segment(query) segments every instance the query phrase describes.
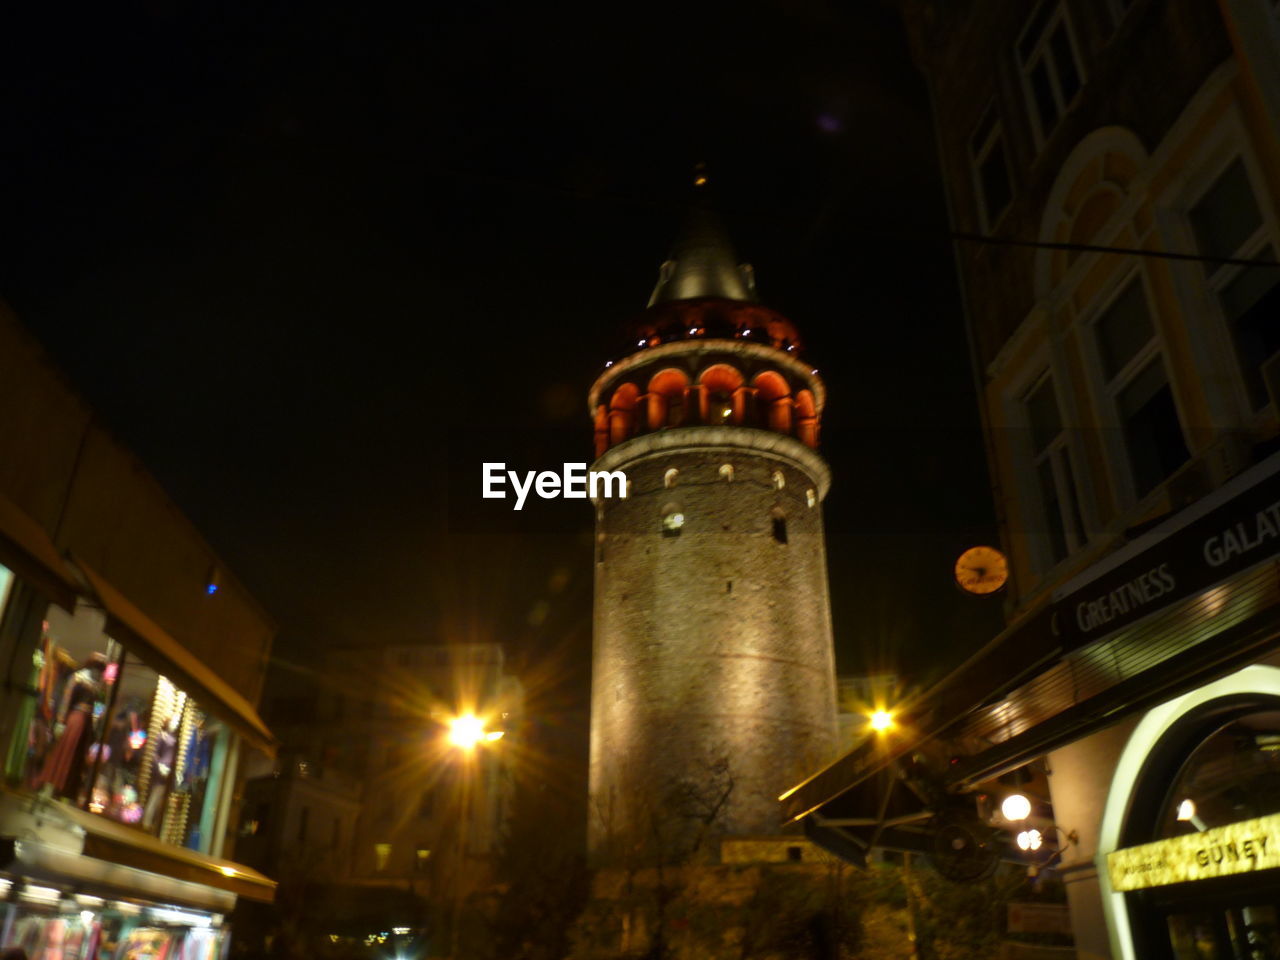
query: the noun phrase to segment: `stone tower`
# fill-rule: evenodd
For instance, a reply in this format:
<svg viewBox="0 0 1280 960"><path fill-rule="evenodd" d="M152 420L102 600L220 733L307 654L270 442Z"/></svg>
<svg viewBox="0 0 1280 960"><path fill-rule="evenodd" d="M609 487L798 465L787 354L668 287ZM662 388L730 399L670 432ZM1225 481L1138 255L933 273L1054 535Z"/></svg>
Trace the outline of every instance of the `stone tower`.
<svg viewBox="0 0 1280 960"><path fill-rule="evenodd" d="M655 819L676 830L729 793L710 831L745 836L780 832L778 796L832 757L836 740L834 662L821 505L829 486L829 469L816 450L825 389L816 371L801 358L801 343L791 321L758 303L750 266L739 264L714 215L695 207L660 275L647 309L635 324L626 355L609 362L591 389L589 403L595 426L595 469L626 472L628 498L597 500L590 781L592 849L601 858L615 841L652 833Z"/></svg>

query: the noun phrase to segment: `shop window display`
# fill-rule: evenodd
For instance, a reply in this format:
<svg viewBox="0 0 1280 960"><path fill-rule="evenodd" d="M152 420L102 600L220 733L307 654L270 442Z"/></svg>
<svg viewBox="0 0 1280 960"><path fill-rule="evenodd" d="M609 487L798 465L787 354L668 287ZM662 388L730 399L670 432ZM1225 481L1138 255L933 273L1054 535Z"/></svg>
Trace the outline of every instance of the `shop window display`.
<svg viewBox="0 0 1280 960"><path fill-rule="evenodd" d="M51 606L33 662L31 682L6 762L8 780L65 800L90 811L137 828L171 843L207 853L216 806L221 765L229 736L221 722L205 713L186 693L105 634L103 613L82 603L73 615Z"/></svg>
<svg viewBox="0 0 1280 960"><path fill-rule="evenodd" d="M219 919L166 908L146 908L127 902L106 902L98 898L67 897L44 903L22 901L4 905L6 943L22 948L32 960L219 960L226 942L226 931L213 923ZM82 900L97 901L88 909Z"/></svg>

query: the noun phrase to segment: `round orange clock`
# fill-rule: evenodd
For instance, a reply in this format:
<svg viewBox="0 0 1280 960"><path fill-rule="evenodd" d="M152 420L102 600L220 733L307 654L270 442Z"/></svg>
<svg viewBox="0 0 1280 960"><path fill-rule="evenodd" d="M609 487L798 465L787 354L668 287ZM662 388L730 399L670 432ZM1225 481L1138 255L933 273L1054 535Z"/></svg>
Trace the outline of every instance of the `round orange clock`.
<svg viewBox="0 0 1280 960"><path fill-rule="evenodd" d="M977 595L986 595L996 592L1004 586L1008 577L1008 568L1007 559L1001 551L990 546L980 545L969 548L957 559L954 570L955 580L958 586L967 592Z"/></svg>

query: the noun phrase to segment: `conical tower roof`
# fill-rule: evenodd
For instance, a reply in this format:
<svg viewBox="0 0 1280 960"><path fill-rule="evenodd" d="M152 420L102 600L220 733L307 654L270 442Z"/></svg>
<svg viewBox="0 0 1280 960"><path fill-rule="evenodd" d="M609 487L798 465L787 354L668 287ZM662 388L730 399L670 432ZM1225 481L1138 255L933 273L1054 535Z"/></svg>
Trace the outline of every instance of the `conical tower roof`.
<svg viewBox="0 0 1280 960"><path fill-rule="evenodd" d="M695 204L690 210L672 249L669 259L663 263L658 280L648 303L649 307L668 302L706 297L713 297L748 303L758 303L752 270L749 264L740 264L719 218L703 204Z"/></svg>

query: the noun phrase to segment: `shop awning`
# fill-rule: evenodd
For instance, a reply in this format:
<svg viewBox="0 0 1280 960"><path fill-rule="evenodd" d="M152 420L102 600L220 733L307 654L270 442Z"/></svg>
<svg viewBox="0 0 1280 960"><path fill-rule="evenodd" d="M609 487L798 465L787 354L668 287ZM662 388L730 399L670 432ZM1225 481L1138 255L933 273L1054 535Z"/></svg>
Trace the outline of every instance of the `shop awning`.
<svg viewBox="0 0 1280 960"><path fill-rule="evenodd" d="M250 744L274 757L277 743L248 700L185 648L83 561L73 555L70 560L84 576L107 613L106 632L195 699L199 706L228 724Z"/></svg>
<svg viewBox="0 0 1280 960"><path fill-rule="evenodd" d="M1250 663L1276 644L1280 618L1280 454L1274 454L1208 496L1186 508L1091 567L1006 630L930 690L899 707L899 728L892 736L870 738L781 797L786 821L806 820L805 828L821 834L843 820L850 826L885 822L870 784L902 764L905 757L944 737L959 744L985 744L984 748L953 761L937 777L939 789L968 788Z"/></svg>
<svg viewBox="0 0 1280 960"><path fill-rule="evenodd" d="M0 494L0 561L21 578L31 583L51 600L67 610L73 610L78 590L70 573L58 550L44 529L9 499Z"/></svg>
<svg viewBox="0 0 1280 960"><path fill-rule="evenodd" d="M236 896L267 903L274 901L276 883L246 866L165 843L137 829L57 801L6 790L0 793L3 809L3 835L0 839L0 869L61 884L71 883L83 885L84 891L96 895L152 899L159 903L181 905L224 913L234 907Z"/></svg>
<svg viewBox="0 0 1280 960"><path fill-rule="evenodd" d="M274 902L276 883L257 871L246 866L165 843L134 828L88 812L76 810L77 819L85 829L84 856L185 882L223 890L247 899L267 903Z"/></svg>

